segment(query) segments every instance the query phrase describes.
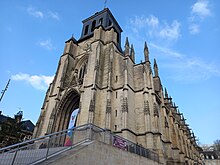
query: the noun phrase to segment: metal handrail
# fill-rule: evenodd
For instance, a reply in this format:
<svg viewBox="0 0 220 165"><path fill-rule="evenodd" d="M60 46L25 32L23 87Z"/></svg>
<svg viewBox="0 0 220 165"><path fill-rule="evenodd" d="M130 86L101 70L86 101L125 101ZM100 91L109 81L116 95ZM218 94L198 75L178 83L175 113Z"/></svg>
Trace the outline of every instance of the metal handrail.
<svg viewBox="0 0 220 165"><path fill-rule="evenodd" d="M37 138L29 140L16 144L6 147L0 149L0 165L6 164L11 165L18 163L23 164L32 164L36 162L42 161L52 156L65 151L71 149L80 144L86 141L92 141L94 140L101 141L127 151L133 153L143 156L155 161L159 162L159 155L154 152L130 141L126 139L114 134L108 130L99 127L91 123L78 126L72 129L68 129L50 134ZM64 146L64 142L66 137L66 134L70 131L74 134L71 141L73 142L71 146ZM118 139L124 141L126 144L126 146L122 147L116 143ZM29 158L30 161L25 159ZM3 159L5 161L2 163Z"/></svg>
<svg viewBox="0 0 220 165"><path fill-rule="evenodd" d="M36 138L28 140L26 140L26 141L11 145L6 147L0 148L0 154L1 152L1 151L6 150L12 148L14 148L21 145L31 143L35 141L41 140L51 136L60 134L66 132L75 130L75 129L83 127L89 125L94 125L92 124L88 123L90 124L86 124L75 127L71 129L68 129L53 133L46 135Z"/></svg>

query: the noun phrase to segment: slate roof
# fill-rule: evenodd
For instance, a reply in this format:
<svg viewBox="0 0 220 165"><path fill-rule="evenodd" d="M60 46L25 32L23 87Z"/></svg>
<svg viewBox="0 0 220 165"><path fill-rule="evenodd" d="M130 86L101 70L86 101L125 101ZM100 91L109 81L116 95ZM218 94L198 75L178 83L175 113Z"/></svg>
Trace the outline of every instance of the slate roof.
<svg viewBox="0 0 220 165"><path fill-rule="evenodd" d="M4 122L9 119L11 118L3 115L0 115L0 123Z"/></svg>
<svg viewBox="0 0 220 165"><path fill-rule="evenodd" d="M21 121L21 125L23 129L23 130L31 132L35 131L34 130L35 125L29 120L24 120L26 121ZM0 123L3 123L8 120L14 120L16 119L7 116L1 115L0 116Z"/></svg>
<svg viewBox="0 0 220 165"><path fill-rule="evenodd" d="M24 130L31 132L35 131L34 130L35 125L29 120L25 120L27 121L22 121L21 124L23 129L24 127Z"/></svg>

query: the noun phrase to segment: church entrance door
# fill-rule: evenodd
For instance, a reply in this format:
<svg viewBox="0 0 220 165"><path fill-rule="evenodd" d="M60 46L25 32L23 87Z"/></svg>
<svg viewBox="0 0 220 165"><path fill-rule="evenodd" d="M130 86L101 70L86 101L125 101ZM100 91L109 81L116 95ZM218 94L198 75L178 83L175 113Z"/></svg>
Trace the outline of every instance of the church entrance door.
<svg viewBox="0 0 220 165"><path fill-rule="evenodd" d="M79 109L80 95L74 90L72 90L66 94L67 95L63 97L61 104L60 111L57 115L56 129L55 131L57 132L63 130L68 129L68 126L71 118L71 114L78 109ZM73 126L75 126L77 122L77 118L76 118Z"/></svg>

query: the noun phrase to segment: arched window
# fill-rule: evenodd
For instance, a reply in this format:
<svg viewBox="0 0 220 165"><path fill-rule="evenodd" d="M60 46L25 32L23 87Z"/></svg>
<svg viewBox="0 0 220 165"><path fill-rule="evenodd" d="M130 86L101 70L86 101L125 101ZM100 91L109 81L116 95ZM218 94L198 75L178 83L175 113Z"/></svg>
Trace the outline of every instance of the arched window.
<svg viewBox="0 0 220 165"><path fill-rule="evenodd" d="M93 32L96 26L96 21L95 19L92 23L91 33L92 32Z"/></svg>
<svg viewBox="0 0 220 165"><path fill-rule="evenodd" d="M83 77L82 74L83 71L81 67L79 75L79 79L81 79Z"/></svg>
<svg viewBox="0 0 220 165"><path fill-rule="evenodd" d="M118 32L116 32L117 36L117 43L121 42L120 41L120 40Z"/></svg>
<svg viewBox="0 0 220 165"><path fill-rule="evenodd" d="M103 21L103 18L100 18L99 21L99 25L102 25Z"/></svg>
<svg viewBox="0 0 220 165"><path fill-rule="evenodd" d="M86 63L83 68L83 74L86 74Z"/></svg>
<svg viewBox="0 0 220 165"><path fill-rule="evenodd" d="M86 71L87 63L84 63L80 69L79 76L79 84L82 84L83 82L84 76L86 73Z"/></svg>
<svg viewBox="0 0 220 165"><path fill-rule="evenodd" d="M109 19L108 26L111 26L112 24L111 19L110 21Z"/></svg>
<svg viewBox="0 0 220 165"><path fill-rule="evenodd" d="M89 25L86 25L84 33L84 35L87 35L88 33Z"/></svg>

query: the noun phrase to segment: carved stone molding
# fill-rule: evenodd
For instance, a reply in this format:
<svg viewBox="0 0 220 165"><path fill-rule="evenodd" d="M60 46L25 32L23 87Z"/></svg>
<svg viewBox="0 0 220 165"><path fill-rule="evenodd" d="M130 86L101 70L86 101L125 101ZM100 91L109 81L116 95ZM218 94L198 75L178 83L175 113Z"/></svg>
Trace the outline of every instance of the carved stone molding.
<svg viewBox="0 0 220 165"><path fill-rule="evenodd" d="M154 105L154 116L160 117L159 116L159 108L157 104L155 102Z"/></svg>
<svg viewBox="0 0 220 165"><path fill-rule="evenodd" d="M150 115L150 111L149 102L148 101L144 101L144 114L146 115Z"/></svg>
<svg viewBox="0 0 220 165"><path fill-rule="evenodd" d="M111 104L111 100L109 98L107 101L106 109L106 113L111 113L111 108L112 110Z"/></svg>
<svg viewBox="0 0 220 165"><path fill-rule="evenodd" d="M123 98L122 108L122 112L128 112L128 100L126 96L125 98Z"/></svg>

